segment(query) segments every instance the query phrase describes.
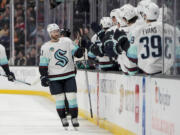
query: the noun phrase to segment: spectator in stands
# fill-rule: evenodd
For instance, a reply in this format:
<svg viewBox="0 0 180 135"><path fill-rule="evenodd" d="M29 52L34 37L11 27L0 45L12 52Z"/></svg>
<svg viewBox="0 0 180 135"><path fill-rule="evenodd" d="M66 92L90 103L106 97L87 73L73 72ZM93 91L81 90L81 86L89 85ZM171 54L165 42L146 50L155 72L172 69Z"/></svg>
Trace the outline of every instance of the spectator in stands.
<svg viewBox="0 0 180 135"><path fill-rule="evenodd" d="M10 14L9 5L7 5L4 12L1 12L0 19L0 24L3 25L4 23L8 24L10 16Z"/></svg>
<svg viewBox="0 0 180 135"><path fill-rule="evenodd" d="M22 16L19 16L16 18L15 29L18 29L22 31L26 28L25 27L24 21Z"/></svg>
<svg viewBox="0 0 180 135"><path fill-rule="evenodd" d="M8 25L6 24L4 24L4 26L2 30L0 32L0 43L3 44L7 51L9 50L10 37L9 32Z"/></svg>
<svg viewBox="0 0 180 135"><path fill-rule="evenodd" d="M27 60L27 65L29 66L32 65L30 66L36 65L36 48L32 47L34 48L32 48Z"/></svg>
<svg viewBox="0 0 180 135"><path fill-rule="evenodd" d="M15 60L15 65L18 66L25 66L27 61L25 55L24 57L24 53L21 51L20 50Z"/></svg>
<svg viewBox="0 0 180 135"><path fill-rule="evenodd" d="M33 8L31 7L30 6L27 10L27 27L28 25L27 30L27 37L29 41L31 41L32 44L34 41L33 39L35 38L32 39L32 32L35 30L36 26L35 18Z"/></svg>
<svg viewBox="0 0 180 135"><path fill-rule="evenodd" d="M8 36L9 32L8 24L5 23L3 26L3 27L0 31L0 38L4 36Z"/></svg>

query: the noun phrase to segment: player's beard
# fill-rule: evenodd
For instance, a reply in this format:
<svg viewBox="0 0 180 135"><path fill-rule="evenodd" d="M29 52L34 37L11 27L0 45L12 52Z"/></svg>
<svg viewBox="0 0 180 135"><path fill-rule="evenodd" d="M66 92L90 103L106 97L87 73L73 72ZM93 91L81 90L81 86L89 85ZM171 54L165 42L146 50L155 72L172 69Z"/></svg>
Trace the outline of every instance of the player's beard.
<svg viewBox="0 0 180 135"><path fill-rule="evenodd" d="M51 39L55 41L58 41L59 37L59 35L51 35Z"/></svg>

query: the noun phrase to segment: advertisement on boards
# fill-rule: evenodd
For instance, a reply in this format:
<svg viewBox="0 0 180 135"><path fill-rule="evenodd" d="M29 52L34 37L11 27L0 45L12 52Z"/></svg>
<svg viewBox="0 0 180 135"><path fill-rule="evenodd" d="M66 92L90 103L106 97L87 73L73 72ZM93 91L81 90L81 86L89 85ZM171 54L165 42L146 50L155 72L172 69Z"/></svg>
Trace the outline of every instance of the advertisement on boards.
<svg viewBox="0 0 180 135"><path fill-rule="evenodd" d="M140 98L142 81L142 77L129 76L117 74L100 73L99 81L100 89L100 116L109 121L111 121L124 128L135 133L138 133L140 117L140 102L141 98Z"/></svg>
<svg viewBox="0 0 180 135"><path fill-rule="evenodd" d="M152 84L151 90L152 96L151 101L152 105L151 122L151 128L152 126L151 133L154 135L160 135L158 134L165 135L179 135L180 133L180 123L179 118L180 110L178 106L178 103L180 103L180 99L179 80L159 79L152 79L151 85Z"/></svg>

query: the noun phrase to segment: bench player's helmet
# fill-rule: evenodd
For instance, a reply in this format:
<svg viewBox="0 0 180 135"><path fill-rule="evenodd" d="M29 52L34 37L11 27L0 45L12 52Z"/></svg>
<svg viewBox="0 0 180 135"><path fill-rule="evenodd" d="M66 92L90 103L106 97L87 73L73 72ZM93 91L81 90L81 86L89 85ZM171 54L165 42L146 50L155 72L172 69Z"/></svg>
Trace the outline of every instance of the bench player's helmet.
<svg viewBox="0 0 180 135"><path fill-rule="evenodd" d="M144 14L146 15L146 20L157 20L159 17L159 11L160 13L159 9L158 5L157 5L154 3L148 3L150 4L146 6L144 10Z"/></svg>

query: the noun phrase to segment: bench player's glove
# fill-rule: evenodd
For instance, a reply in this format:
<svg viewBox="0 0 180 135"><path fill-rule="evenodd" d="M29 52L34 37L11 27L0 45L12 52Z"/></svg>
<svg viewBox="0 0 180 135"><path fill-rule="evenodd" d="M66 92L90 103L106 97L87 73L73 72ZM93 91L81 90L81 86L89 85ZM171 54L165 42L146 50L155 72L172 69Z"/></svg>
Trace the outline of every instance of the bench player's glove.
<svg viewBox="0 0 180 135"><path fill-rule="evenodd" d="M40 77L41 83L41 85L44 87L48 87L50 85L50 81L47 76L42 76Z"/></svg>
<svg viewBox="0 0 180 135"><path fill-rule="evenodd" d="M122 30L121 31L117 29L116 30L114 34L114 39L118 42L116 46L117 51L120 55L122 51L123 51L127 52L128 48L129 48L130 44L127 37L126 33Z"/></svg>
<svg viewBox="0 0 180 135"><path fill-rule="evenodd" d="M80 47L85 48L88 50L92 43L91 42L88 38L87 36L82 36L81 43Z"/></svg>
<svg viewBox="0 0 180 135"><path fill-rule="evenodd" d="M116 43L112 40L108 40L104 42L103 50L107 56L112 57L116 57L117 56L117 52L114 50Z"/></svg>
<svg viewBox="0 0 180 135"><path fill-rule="evenodd" d="M95 43L96 44L94 44L90 47L90 51L96 56L104 57L102 56L104 56L102 51L101 46L100 46Z"/></svg>

